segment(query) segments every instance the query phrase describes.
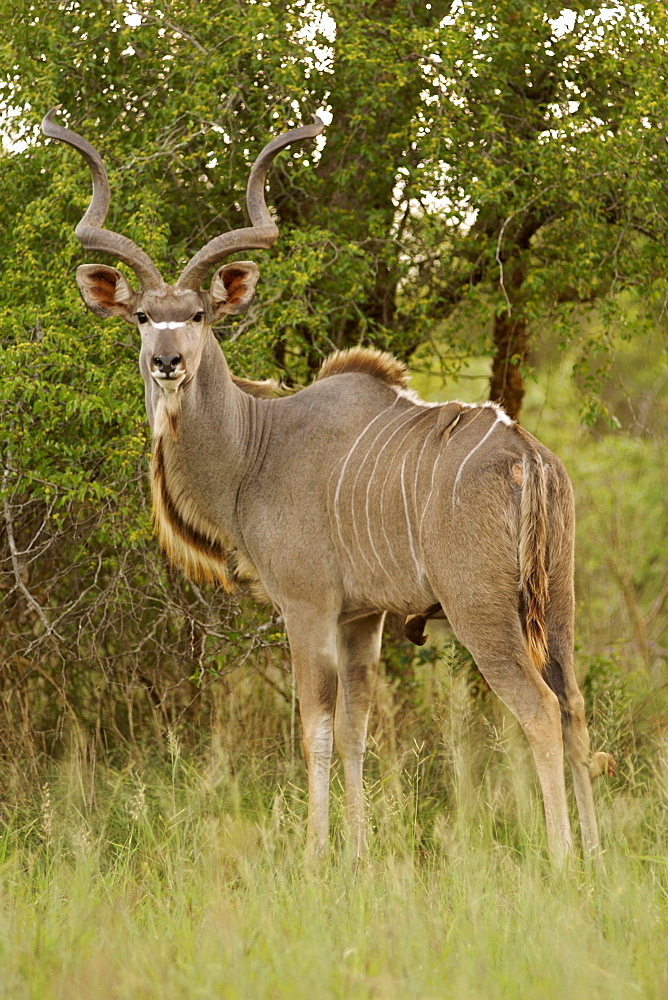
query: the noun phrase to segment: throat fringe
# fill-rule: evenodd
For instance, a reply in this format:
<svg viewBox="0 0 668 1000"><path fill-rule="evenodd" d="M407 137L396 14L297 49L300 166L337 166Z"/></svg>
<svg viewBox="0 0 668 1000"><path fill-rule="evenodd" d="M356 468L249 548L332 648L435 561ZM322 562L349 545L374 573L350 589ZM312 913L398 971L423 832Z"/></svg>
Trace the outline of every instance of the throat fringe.
<svg viewBox="0 0 668 1000"><path fill-rule="evenodd" d="M155 434L156 438L161 437L168 431L172 440L176 441L179 435L182 407L182 399L180 389L175 392L167 394L163 391L157 407Z"/></svg>
<svg viewBox="0 0 668 1000"><path fill-rule="evenodd" d="M165 435L161 434L155 438L150 470L154 529L162 549L170 562L182 570L187 577L196 583L222 586L227 593L234 589L233 573L229 569L228 555L232 547L222 533L200 513L188 492L185 478L178 471L169 468L168 452L169 448Z"/></svg>

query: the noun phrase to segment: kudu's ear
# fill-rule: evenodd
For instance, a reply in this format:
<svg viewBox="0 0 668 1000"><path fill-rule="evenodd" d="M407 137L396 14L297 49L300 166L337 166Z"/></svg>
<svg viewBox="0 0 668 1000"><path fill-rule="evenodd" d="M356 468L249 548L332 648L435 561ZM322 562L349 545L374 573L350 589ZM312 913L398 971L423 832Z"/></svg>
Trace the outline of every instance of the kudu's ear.
<svg viewBox="0 0 668 1000"><path fill-rule="evenodd" d="M76 280L85 303L96 315L105 318L112 316L118 316L130 323L134 324L133 309L136 294L122 273L115 268L107 265L88 264L80 266L77 270Z"/></svg>
<svg viewBox="0 0 668 1000"><path fill-rule="evenodd" d="M244 261L227 264L219 269L214 276L210 288L210 294L215 313L217 317L227 314L237 314L243 312L252 301L259 276L259 271L255 263Z"/></svg>

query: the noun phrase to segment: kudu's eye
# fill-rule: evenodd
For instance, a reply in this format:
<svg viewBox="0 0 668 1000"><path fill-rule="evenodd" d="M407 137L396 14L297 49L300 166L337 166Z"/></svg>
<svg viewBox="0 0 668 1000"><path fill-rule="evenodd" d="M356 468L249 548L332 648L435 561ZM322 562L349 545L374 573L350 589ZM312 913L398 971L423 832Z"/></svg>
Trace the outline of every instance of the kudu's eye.
<svg viewBox="0 0 668 1000"><path fill-rule="evenodd" d="M198 323L202 321L204 315L203 311L199 311L194 315L193 320L193 322Z"/></svg>
<svg viewBox="0 0 668 1000"><path fill-rule="evenodd" d="M148 318L146 314L142 311L137 311L136 315L138 320L139 324L144 324L148 322Z"/></svg>

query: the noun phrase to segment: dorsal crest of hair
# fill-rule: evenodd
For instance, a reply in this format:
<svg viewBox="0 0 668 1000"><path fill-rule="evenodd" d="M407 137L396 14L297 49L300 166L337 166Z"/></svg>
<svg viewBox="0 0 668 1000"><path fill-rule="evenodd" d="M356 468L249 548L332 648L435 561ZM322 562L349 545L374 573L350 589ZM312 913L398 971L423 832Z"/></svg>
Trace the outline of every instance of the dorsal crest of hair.
<svg viewBox="0 0 668 1000"><path fill-rule="evenodd" d="M370 375L398 388L408 388L409 375L405 364L387 352L372 348L353 347L348 349L337 351L325 359L316 377L319 380L340 374L349 373L361 373Z"/></svg>

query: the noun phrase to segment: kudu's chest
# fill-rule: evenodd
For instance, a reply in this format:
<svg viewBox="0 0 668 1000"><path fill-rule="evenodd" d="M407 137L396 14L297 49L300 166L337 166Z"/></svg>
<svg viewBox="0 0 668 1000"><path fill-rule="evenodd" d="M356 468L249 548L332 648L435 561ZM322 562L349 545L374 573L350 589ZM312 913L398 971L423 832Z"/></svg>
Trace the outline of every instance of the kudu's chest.
<svg viewBox="0 0 668 1000"><path fill-rule="evenodd" d="M198 476L199 463L187 460L182 448L176 446L165 433L155 437L150 468L154 528L161 547L170 561L179 567L187 577L197 583L222 586L227 592L233 589L233 555L239 544L234 518L224 518L224 496L219 495L211 501L215 487L202 470Z"/></svg>

